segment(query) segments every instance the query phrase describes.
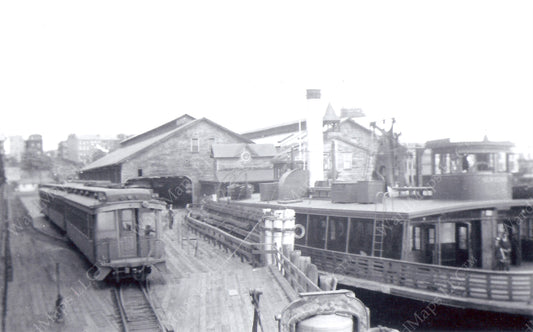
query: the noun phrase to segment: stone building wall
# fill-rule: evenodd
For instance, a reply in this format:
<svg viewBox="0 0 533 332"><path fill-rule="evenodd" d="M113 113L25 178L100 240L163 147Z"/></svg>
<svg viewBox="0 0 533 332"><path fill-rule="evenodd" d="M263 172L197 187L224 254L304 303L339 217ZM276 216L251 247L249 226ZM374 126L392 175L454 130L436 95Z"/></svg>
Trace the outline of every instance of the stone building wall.
<svg viewBox="0 0 533 332"><path fill-rule="evenodd" d="M210 181L215 181L215 167L213 158L211 156L211 144L234 143L244 143L242 140L222 129L212 125L207 122L199 122L198 124L150 147L144 151L133 156L127 161L122 164L121 182L125 182L127 179L137 177L141 174L138 170L142 170L142 176L187 176L193 182L193 195L198 196L200 187L199 180ZM191 148L193 138L198 140L198 152L193 152Z"/></svg>

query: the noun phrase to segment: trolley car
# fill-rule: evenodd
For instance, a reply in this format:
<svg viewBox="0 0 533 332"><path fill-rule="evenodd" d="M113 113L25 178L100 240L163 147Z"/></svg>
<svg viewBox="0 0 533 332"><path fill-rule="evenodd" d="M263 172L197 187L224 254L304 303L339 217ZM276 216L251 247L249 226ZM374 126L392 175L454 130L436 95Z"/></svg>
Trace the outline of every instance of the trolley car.
<svg viewBox="0 0 533 332"><path fill-rule="evenodd" d="M138 280L144 280L151 271L152 267L165 264L164 244L160 238L161 227L161 215L165 207L165 203L153 198L153 193L149 189L132 188L128 189L116 188L96 187L79 183L71 183L66 185L52 184L41 185L39 189L40 202L43 214L59 227L88 260L93 265L91 277L96 280L102 280L109 276L114 277L117 281L126 277L132 277Z"/></svg>

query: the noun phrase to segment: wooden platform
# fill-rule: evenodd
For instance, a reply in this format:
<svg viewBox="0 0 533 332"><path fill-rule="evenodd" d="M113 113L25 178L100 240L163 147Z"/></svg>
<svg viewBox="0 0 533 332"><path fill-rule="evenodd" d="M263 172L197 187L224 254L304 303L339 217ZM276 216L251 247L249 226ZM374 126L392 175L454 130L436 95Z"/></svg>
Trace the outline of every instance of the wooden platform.
<svg viewBox="0 0 533 332"><path fill-rule="evenodd" d="M167 271L154 270L148 280L148 286L157 310L165 324L176 331L251 331L254 311L249 294L250 288L263 291L260 302L261 317L265 331L277 331L277 322L273 319L289 301L289 295L283 289L287 287L285 280L275 275L276 271L264 267L255 269L247 263L241 263L239 258L202 240L182 240L188 235L181 225L184 210L176 210L174 229L165 228L163 236L167 250ZM10 238L14 265L14 280L9 283L8 316L7 331L27 330L58 331L112 331L118 329L109 286L104 283L92 284L86 280L84 273L89 267L88 262L74 249L63 242L25 227ZM62 295L68 300L65 322L59 325L49 319L57 294L55 270L55 261L61 262ZM34 225L57 236L57 230L40 215L36 196L26 196L21 199L33 219ZM195 251L196 241L199 245Z"/></svg>
<svg viewBox="0 0 533 332"><path fill-rule="evenodd" d="M262 320L265 331L276 331L277 325L274 316L280 313L282 308L289 303L288 296L276 279L286 280L273 276L275 272L265 267L253 269L251 265L241 262L239 258L200 239L198 241L198 250L195 258L195 240L182 240L195 235L188 234L182 225L184 210L178 210L175 217L176 222L173 230L165 229L164 238L167 248L167 263L168 273L153 273L150 284L155 299L164 313L168 325L175 327L175 331L251 331L253 319L253 308L249 291L254 288L263 291L260 302Z"/></svg>

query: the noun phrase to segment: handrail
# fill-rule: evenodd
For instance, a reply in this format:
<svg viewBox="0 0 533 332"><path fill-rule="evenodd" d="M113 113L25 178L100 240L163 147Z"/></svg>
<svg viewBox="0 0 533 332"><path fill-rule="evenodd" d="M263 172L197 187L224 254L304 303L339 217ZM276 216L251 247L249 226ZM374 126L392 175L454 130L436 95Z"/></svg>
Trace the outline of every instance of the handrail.
<svg viewBox="0 0 533 332"><path fill-rule="evenodd" d="M521 271L511 272L482 270L460 267L451 267L402 261L386 258L367 256L297 245L296 247L305 254L311 256L314 263L321 269L327 271L336 271L347 276L410 288L436 292L443 294L482 299L510 301L519 301L530 302L533 298L533 272Z"/></svg>
<svg viewBox="0 0 533 332"><path fill-rule="evenodd" d="M304 272L300 270L296 264L295 264L279 250L280 249L275 248L275 262L278 269L291 284L294 289L294 285L292 281L296 281L300 289L301 289L305 292L321 291L320 287L307 276Z"/></svg>
<svg viewBox="0 0 533 332"><path fill-rule="evenodd" d="M197 232L210 239L220 246L223 246L236 252L241 255L241 262L244 255L253 265L257 265L260 261L260 257L263 252L260 248L261 244L260 243L250 242L232 235L216 227L196 219L191 216L191 211L185 217L189 226Z"/></svg>

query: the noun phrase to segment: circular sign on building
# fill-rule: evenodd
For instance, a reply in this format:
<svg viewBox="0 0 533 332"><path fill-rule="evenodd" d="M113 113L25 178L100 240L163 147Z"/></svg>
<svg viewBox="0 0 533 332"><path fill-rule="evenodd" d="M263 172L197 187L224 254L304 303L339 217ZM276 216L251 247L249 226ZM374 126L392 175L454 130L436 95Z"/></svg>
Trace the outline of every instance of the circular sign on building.
<svg viewBox="0 0 533 332"><path fill-rule="evenodd" d="M246 151L243 151L241 154L240 158L241 162L246 163L250 162L252 158L250 152Z"/></svg>

